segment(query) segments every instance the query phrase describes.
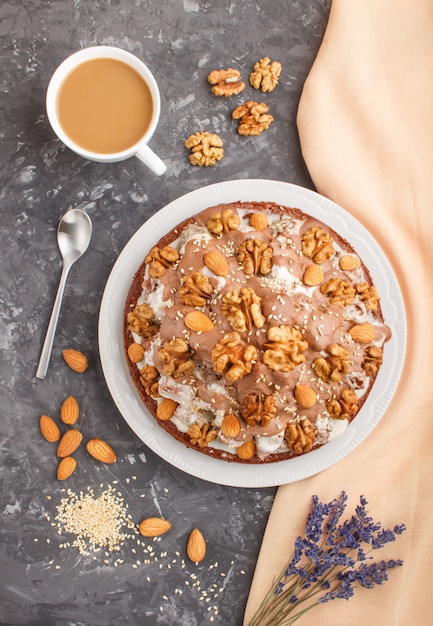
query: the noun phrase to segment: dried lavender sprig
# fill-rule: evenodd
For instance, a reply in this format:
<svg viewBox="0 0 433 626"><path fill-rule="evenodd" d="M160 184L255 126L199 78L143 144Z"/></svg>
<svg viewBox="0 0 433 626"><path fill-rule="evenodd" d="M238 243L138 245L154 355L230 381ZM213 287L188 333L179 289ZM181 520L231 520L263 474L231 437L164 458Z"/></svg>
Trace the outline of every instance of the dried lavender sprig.
<svg viewBox="0 0 433 626"><path fill-rule="evenodd" d="M272 585L248 626L290 626L312 608L318 604L337 598L349 599L353 595L355 587L362 586L369 588L388 580L388 570L403 564L400 560L383 561L368 564L364 561L371 558L368 553L383 546L405 531L405 524L395 525L394 530L384 529L368 515L366 510L367 500L362 496L353 516L341 524L339 523L347 504L347 495L343 491L339 497L327 504L321 503L317 496L313 496L312 509L307 518L304 536L296 539L292 557ZM326 589L331 590L318 598L315 597ZM312 600L309 605L300 607L301 603ZM368 545L369 550L365 551L363 544ZM356 556L351 556L351 552L356 550Z"/></svg>

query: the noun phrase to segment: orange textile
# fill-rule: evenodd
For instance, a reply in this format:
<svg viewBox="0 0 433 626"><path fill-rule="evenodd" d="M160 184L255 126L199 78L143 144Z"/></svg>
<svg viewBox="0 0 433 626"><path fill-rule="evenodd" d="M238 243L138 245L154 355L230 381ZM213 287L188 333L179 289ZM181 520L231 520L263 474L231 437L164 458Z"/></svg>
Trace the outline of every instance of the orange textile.
<svg viewBox="0 0 433 626"><path fill-rule="evenodd" d="M401 286L406 308L408 336L405 364L399 386L387 411L374 430L358 448L333 466L317 475L279 488L269 519L258 560L245 615L246 624L279 571L290 556L295 538L302 534L313 493L323 501L330 501L343 490L347 492L350 505L356 506L362 493L367 499L369 512L387 528L405 522L408 531L377 553L377 558L402 558L405 565L390 572L389 581L370 590L359 588L349 601L336 600L315 608L296 623L322 626L357 625L415 626L433 623L432 593L433 517L432 477L433 473L433 386L430 380L433 369L433 149L433 3L429 0L333 0L324 40L303 89L297 120L303 156L318 192L342 206L367 228L387 255Z"/></svg>

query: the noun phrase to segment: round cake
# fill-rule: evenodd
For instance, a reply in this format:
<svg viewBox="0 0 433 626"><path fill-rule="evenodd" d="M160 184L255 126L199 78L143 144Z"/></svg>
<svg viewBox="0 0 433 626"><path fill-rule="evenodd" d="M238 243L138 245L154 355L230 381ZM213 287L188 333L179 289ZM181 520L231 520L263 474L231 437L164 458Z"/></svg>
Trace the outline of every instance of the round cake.
<svg viewBox="0 0 433 626"><path fill-rule="evenodd" d="M370 392L382 363L384 345L391 335L381 313L380 296L363 261L345 239L322 222L296 208L287 208L271 202L235 202L210 207L172 229L145 255L131 285L124 311L124 344L130 372L141 398L162 429L186 445L220 460L244 463L266 463L282 461L310 452L342 434L360 410Z"/></svg>

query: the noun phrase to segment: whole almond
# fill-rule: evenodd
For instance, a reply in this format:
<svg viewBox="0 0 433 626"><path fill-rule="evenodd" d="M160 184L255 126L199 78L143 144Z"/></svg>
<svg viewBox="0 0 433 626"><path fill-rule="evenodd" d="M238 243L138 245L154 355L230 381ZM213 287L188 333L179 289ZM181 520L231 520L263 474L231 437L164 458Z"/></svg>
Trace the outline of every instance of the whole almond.
<svg viewBox="0 0 433 626"><path fill-rule="evenodd" d="M163 398L159 404L158 404L156 413L158 418L163 421L169 421L173 416L178 406L178 403L170 398Z"/></svg>
<svg viewBox="0 0 433 626"><path fill-rule="evenodd" d="M167 520L161 518L155 517L150 517L152 518L147 518L141 521L139 525L139 531L142 536L147 537L154 537L159 536L167 532L171 527L171 523Z"/></svg>
<svg viewBox="0 0 433 626"><path fill-rule="evenodd" d="M249 222L251 227L252 227L256 230L264 230L268 225L268 218L266 214L262 212L256 212L258 213L253 213L250 217Z"/></svg>
<svg viewBox="0 0 433 626"><path fill-rule="evenodd" d="M240 422L237 416L231 413L225 415L221 424L221 432L223 436L230 438L234 438L239 434L240 430Z"/></svg>
<svg viewBox="0 0 433 626"><path fill-rule="evenodd" d="M248 460L254 457L256 450L254 439L250 439L243 444L237 448L237 456L241 459Z"/></svg>
<svg viewBox="0 0 433 626"><path fill-rule="evenodd" d="M53 443L59 441L60 437L60 431L57 425L52 418L46 415L41 415L39 424L41 433L44 438L49 442Z"/></svg>
<svg viewBox="0 0 433 626"><path fill-rule="evenodd" d="M212 320L204 313L200 311L194 310L187 313L184 319L184 322L187 328L196 332L209 332L214 328L214 324Z"/></svg>
<svg viewBox="0 0 433 626"><path fill-rule="evenodd" d="M187 554L191 561L195 563L201 562L205 558L206 552L206 542L201 532L195 527L191 533L190 533L187 544Z"/></svg>
<svg viewBox="0 0 433 626"><path fill-rule="evenodd" d="M308 266L305 270L303 278L304 283L309 286L315 286L320 284L323 280L324 276L324 272L321 266L316 264Z"/></svg>
<svg viewBox="0 0 433 626"><path fill-rule="evenodd" d="M88 359L84 354L79 351L72 349L64 349L63 352L63 357L68 366L73 370L79 373L83 373L88 367Z"/></svg>
<svg viewBox="0 0 433 626"><path fill-rule="evenodd" d="M227 260L225 256L220 252L216 250L212 250L204 254L203 260L205 264L211 272L218 276L227 276L229 269Z"/></svg>
<svg viewBox="0 0 433 626"><path fill-rule="evenodd" d="M70 425L76 424L79 416L79 406L77 400L73 396L69 396L63 403L61 407L60 413L60 417L63 423Z"/></svg>
<svg viewBox="0 0 433 626"><path fill-rule="evenodd" d="M361 265L361 262L359 258L353 255L344 255L340 258L339 263L340 269L344 271L350 271L358 269Z"/></svg>
<svg viewBox="0 0 433 626"><path fill-rule="evenodd" d="M304 408L311 408L315 404L317 400L317 396L315 391L311 387L304 385L298 384L295 388L295 398L300 406Z"/></svg>
<svg viewBox="0 0 433 626"><path fill-rule="evenodd" d="M75 459L71 456L68 456L61 459L58 466L57 471L57 480L64 480L70 477L75 470L77 463Z"/></svg>
<svg viewBox="0 0 433 626"><path fill-rule="evenodd" d="M103 463L111 464L116 463L117 457L114 451L110 445L103 440L99 438L93 438L87 442L86 447L87 452L95 459Z"/></svg>
<svg viewBox="0 0 433 626"><path fill-rule="evenodd" d="M368 323L361 323L363 324L358 324L354 326L350 329L349 333L354 341L361 343L369 343L374 340L375 331L374 327Z"/></svg>
<svg viewBox="0 0 433 626"><path fill-rule="evenodd" d="M142 345L137 343L133 343L131 344L130 344L127 351L129 359L132 361L130 362L136 363L140 362L143 358L144 353L144 349Z"/></svg>
<svg viewBox="0 0 433 626"><path fill-rule="evenodd" d="M77 428L73 428L66 431L61 438L58 444L57 449L57 456L63 458L71 455L78 448L81 443L82 439L82 434Z"/></svg>

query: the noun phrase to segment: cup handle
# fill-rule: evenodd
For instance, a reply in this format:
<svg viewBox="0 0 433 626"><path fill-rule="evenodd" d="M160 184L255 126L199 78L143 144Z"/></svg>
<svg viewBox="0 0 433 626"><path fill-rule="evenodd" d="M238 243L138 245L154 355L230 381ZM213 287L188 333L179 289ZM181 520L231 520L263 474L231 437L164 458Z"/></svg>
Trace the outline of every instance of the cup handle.
<svg viewBox="0 0 433 626"><path fill-rule="evenodd" d="M147 144L143 144L135 154L135 156L150 168L153 172L159 176L166 172L167 168L163 161L151 150Z"/></svg>

